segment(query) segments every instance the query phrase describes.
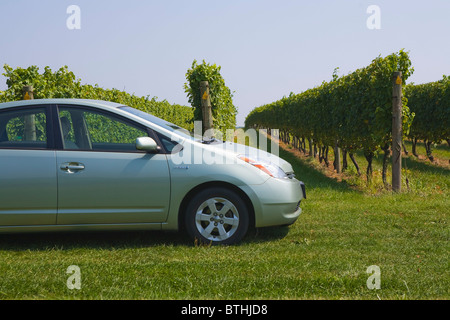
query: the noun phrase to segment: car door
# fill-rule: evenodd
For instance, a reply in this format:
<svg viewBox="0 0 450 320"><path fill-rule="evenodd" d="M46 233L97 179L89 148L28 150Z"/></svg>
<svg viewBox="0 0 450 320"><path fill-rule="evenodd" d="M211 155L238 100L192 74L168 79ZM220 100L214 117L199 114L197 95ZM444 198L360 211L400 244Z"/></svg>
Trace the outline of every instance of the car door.
<svg viewBox="0 0 450 320"><path fill-rule="evenodd" d="M59 106L58 115L61 125L61 134L64 149L56 152L58 184L58 212L57 225L92 224L156 223L165 221L168 213L170 194L170 179L166 154L152 154L137 150L135 144L136 138L149 135L147 129L131 121L109 112L78 106Z"/></svg>
<svg viewBox="0 0 450 320"><path fill-rule="evenodd" d="M56 157L53 145L50 106L18 107L0 110L0 226L54 225L56 221L57 203L57 181L55 167Z"/></svg>

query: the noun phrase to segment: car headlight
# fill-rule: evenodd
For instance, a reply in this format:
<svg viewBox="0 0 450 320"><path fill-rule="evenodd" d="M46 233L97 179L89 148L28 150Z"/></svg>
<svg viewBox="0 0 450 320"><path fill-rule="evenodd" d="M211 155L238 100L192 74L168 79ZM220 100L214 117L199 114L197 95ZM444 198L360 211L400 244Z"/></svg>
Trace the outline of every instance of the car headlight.
<svg viewBox="0 0 450 320"><path fill-rule="evenodd" d="M287 174L278 166L265 159L254 158L246 155L239 155L238 158L248 163L261 170L272 177L277 178L288 178Z"/></svg>

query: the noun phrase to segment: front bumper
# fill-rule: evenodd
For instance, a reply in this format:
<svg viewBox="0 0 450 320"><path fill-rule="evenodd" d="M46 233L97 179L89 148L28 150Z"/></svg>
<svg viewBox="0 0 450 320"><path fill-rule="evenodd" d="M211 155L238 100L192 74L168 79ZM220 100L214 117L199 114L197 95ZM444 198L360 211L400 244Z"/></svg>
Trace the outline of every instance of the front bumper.
<svg viewBox="0 0 450 320"><path fill-rule="evenodd" d="M301 201L306 198L306 189L304 183L296 179L278 179L272 178L260 185L255 185L249 186L253 195L252 200L255 211L255 227L261 227L283 225L288 225L295 222L302 212L300 205Z"/></svg>

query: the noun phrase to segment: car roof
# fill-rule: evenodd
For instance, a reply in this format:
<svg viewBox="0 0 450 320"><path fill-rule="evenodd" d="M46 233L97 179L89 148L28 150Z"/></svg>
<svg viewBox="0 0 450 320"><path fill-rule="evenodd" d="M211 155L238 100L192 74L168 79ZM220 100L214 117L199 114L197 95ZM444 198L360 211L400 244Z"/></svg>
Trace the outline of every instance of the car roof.
<svg viewBox="0 0 450 320"><path fill-rule="evenodd" d="M126 105L108 101L88 99L59 98L58 98L54 99L41 99L25 100L13 101L4 103L0 103L0 110L10 108L25 106L50 105L70 105L85 106L96 107L100 109L107 110L117 113L126 113L127 117L146 125L153 129L164 132L167 134L171 134L171 132L162 126L161 123L156 123L147 119L138 116L132 113L126 112L118 108L125 107ZM159 118L154 116L155 118L164 121L166 121Z"/></svg>
<svg viewBox="0 0 450 320"><path fill-rule="evenodd" d="M13 101L4 103L0 103L0 109L7 108L22 106L32 105L51 104L73 104L89 106L94 106L106 108L117 108L125 105L108 101L85 99L71 99L73 98L67 99L59 98L57 99L39 99L27 100Z"/></svg>

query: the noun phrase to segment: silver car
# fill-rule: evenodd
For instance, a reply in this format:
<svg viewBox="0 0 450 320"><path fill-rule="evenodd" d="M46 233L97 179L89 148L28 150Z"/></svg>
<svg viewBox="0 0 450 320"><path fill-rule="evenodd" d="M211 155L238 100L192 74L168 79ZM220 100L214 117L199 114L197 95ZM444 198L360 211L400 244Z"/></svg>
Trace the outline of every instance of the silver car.
<svg viewBox="0 0 450 320"><path fill-rule="evenodd" d="M233 244L242 240L249 228L293 224L301 213L300 202L306 197L304 184L295 178L290 164L271 154L235 143L212 139L206 140L192 135L173 124L128 106L102 101L71 99L41 99L4 103L0 104L0 233L41 231L90 230L185 230L191 238L204 243L221 244Z"/></svg>

